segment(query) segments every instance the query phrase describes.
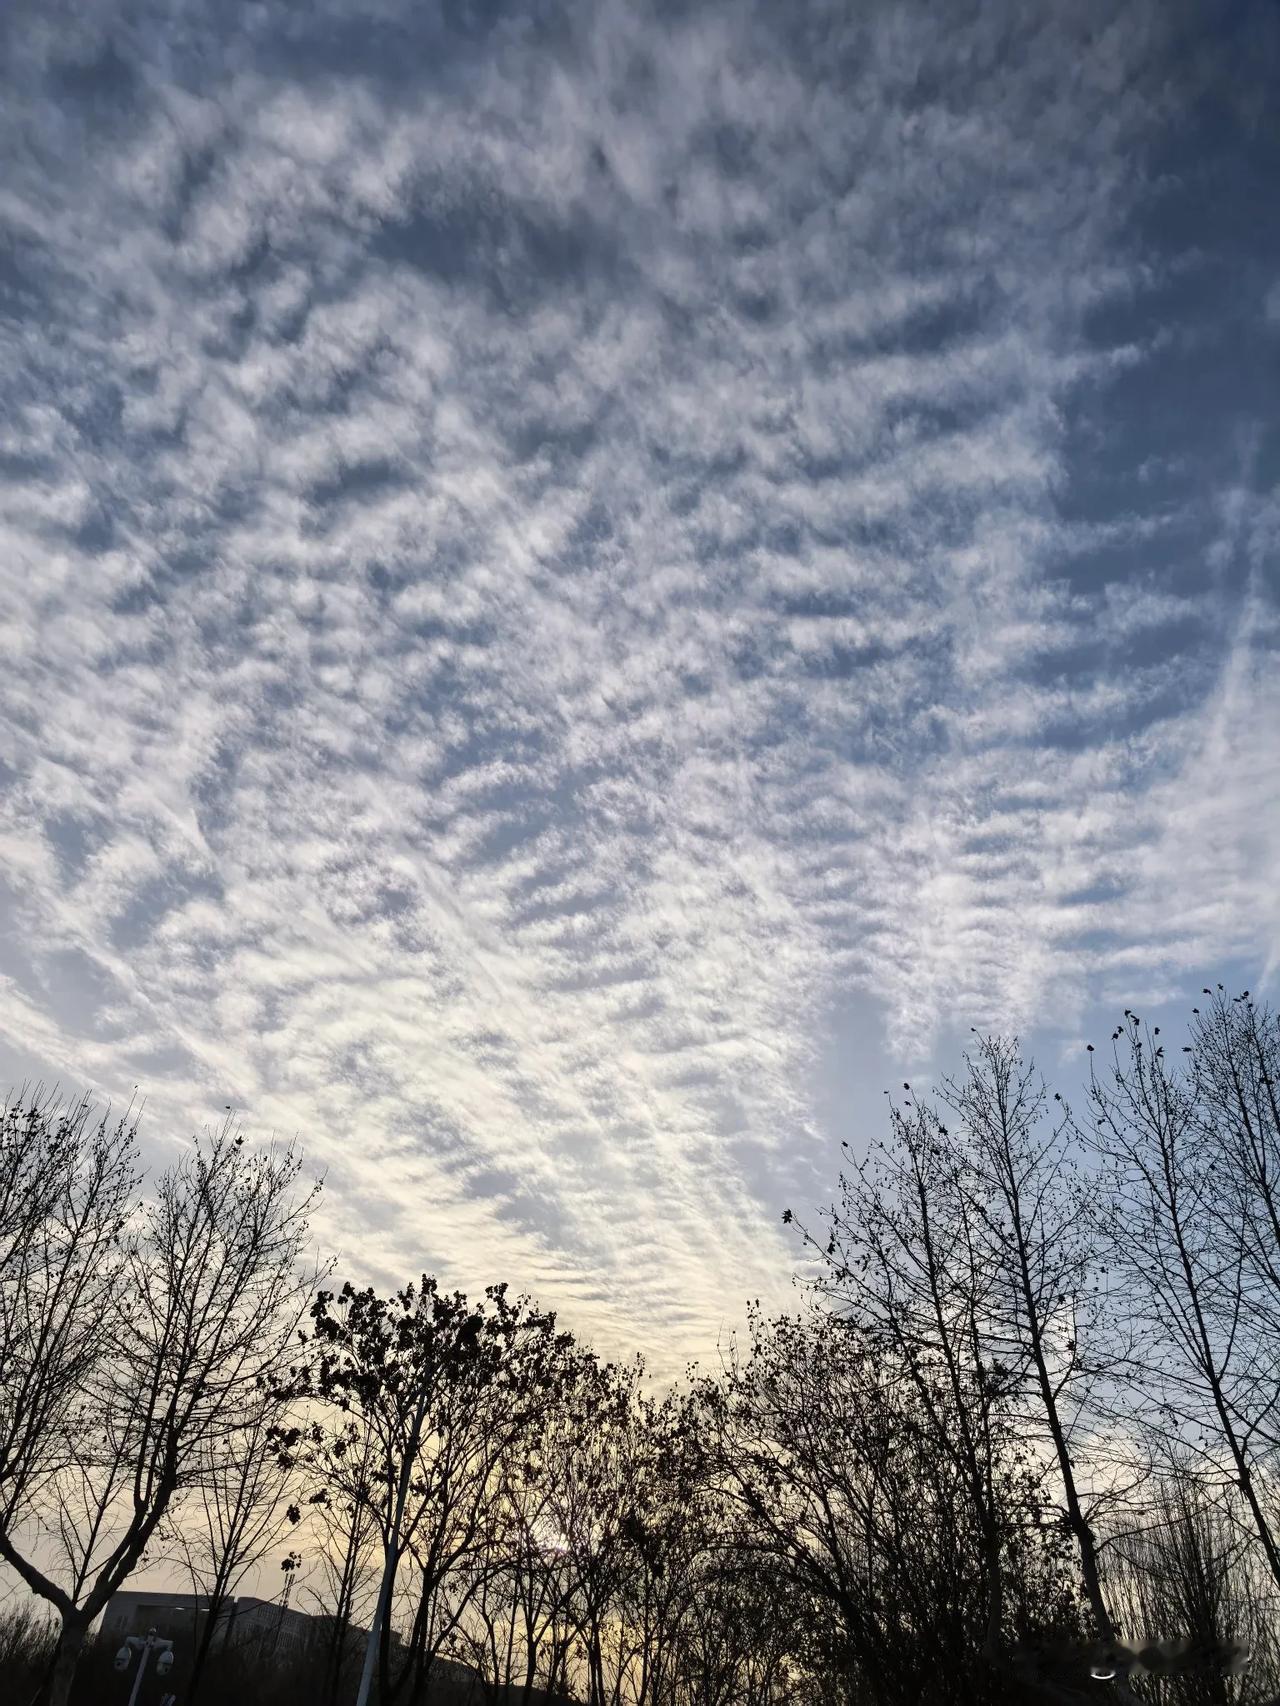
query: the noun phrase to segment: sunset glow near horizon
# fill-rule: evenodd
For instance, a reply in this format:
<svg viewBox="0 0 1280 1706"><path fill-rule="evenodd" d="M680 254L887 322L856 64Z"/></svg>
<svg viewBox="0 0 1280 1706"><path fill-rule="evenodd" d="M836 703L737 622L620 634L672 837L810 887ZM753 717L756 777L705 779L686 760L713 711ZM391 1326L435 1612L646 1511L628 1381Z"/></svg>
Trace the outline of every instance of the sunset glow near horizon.
<svg viewBox="0 0 1280 1706"><path fill-rule="evenodd" d="M829 1199L840 1145L883 1135L883 1087L952 1069L971 1027L1017 1029L1065 1091L1123 1003L1180 1012L1210 976L1273 993L1280 940L1280 596L1277 12L1263 5L1011 5L463 4L29 4L0 18L0 1077L148 1099L142 1134L154 1153L231 1108L251 1135L296 1134L327 1181L319 1234L347 1277L389 1288L429 1271L468 1290L506 1279L613 1355L641 1349L660 1373L713 1354L749 1296L784 1302L798 1247L779 1216Z"/></svg>

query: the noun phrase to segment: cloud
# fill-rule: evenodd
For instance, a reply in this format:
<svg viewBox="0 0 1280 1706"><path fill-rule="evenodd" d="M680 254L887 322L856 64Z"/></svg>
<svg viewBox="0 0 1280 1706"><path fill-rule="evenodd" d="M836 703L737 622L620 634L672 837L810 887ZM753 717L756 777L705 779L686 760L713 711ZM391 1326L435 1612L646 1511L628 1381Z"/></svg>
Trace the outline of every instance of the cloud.
<svg viewBox="0 0 1280 1706"><path fill-rule="evenodd" d="M257 8L241 33L212 5L29 15L10 25L3 378L4 874L14 966L0 988L0 1028L12 1052L117 1093L143 1081L162 1130L233 1102L257 1129L297 1130L330 1175L326 1227L353 1268L386 1284L428 1266L465 1285L511 1276L614 1349L641 1342L664 1368L707 1346L746 1295L776 1294L792 1254L775 1230L780 1193L826 1156L811 1087L837 1003L850 987L875 996L893 1052L922 1060L946 1025L1063 1022L1110 983L1276 946L1274 709L1274 503L1227 402L1176 440L1140 418L1146 387L1212 328L1218 365L1246 364L1201 297L1166 326L1147 314L1186 259L1139 235L1144 161L1156 161L1189 76L1157 7L1028 20L992 7L942 33L925 9L512 9L452 25L388 4L355 33L343 7Z"/></svg>

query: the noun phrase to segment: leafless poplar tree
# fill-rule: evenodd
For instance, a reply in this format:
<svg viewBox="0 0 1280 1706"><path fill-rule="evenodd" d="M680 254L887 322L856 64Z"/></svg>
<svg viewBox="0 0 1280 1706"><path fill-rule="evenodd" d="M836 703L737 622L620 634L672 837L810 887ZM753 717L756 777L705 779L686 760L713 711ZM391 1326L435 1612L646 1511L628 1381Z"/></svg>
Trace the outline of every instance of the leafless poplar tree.
<svg viewBox="0 0 1280 1706"><path fill-rule="evenodd" d="M995 1279L981 1249L983 1226L958 1178L958 1158L937 1112L909 1095L903 1107L891 1105L892 1140L840 1178L840 1201L829 1209L827 1237L804 1236L823 1264L813 1286L885 1348L895 1368L908 1380L940 1452L950 1459L971 1501L986 1587L984 1648L993 1661L999 1652L1006 1611L1002 1556L1006 1545L994 1487L1010 1402L1020 1384L1023 1371L990 1352L986 1328L997 1306Z"/></svg>
<svg viewBox="0 0 1280 1706"><path fill-rule="evenodd" d="M1241 1500L1273 1579L1280 1585L1280 1532L1269 1483L1276 1441L1273 1312L1280 1295L1272 1291L1266 1273L1266 1197L1242 1166L1242 1154L1226 1097L1217 1106L1205 1090L1230 1082L1232 1033L1213 1023L1189 1047L1187 1068L1167 1058L1157 1028L1144 1028L1136 1014L1128 1013L1114 1035L1111 1071L1091 1073L1088 1120L1075 1129L1104 1162L1110 1263L1124 1278L1120 1294L1145 1347L1135 1386L1134 1422L1152 1433L1157 1450L1182 1450L1205 1486L1229 1507Z"/></svg>
<svg viewBox="0 0 1280 1706"><path fill-rule="evenodd" d="M1115 1632L1103 1589L1095 1528L1099 1509L1116 1500L1124 1490L1115 1478L1094 1493L1089 1475L1120 1466L1104 1463L1105 1415L1092 1407L1098 1384L1119 1375L1131 1348L1110 1318L1104 1319L1096 1287L1100 1267L1092 1194L1071 1157L1071 1123L1065 1106L1057 1119L1048 1119L1049 1095L1033 1066L1022 1059L1016 1041L984 1036L966 1058L963 1074L943 1080L940 1097L955 1121L954 1133L943 1127L956 1159L954 1183L972 1215L979 1263L990 1281L980 1333L991 1357L1013 1372L1013 1397L1025 1438L1040 1437L1050 1450L1062 1495L1064 1520L1077 1546L1083 1583L1097 1636L1109 1640ZM1082 1432L1093 1421L1092 1437Z"/></svg>

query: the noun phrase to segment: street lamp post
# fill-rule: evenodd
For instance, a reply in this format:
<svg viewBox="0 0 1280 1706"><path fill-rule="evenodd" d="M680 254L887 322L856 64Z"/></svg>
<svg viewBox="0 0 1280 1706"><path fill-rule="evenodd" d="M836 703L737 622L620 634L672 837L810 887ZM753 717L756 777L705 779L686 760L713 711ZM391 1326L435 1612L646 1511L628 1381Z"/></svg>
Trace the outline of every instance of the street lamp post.
<svg viewBox="0 0 1280 1706"><path fill-rule="evenodd" d="M142 1681L153 1651L158 1653L155 1670L158 1677L167 1675L174 1662L173 1641L158 1636L152 1627L145 1636L127 1635L115 1658L115 1668L122 1672L127 1671L136 1653L141 1655L127 1706L136 1706L139 1697Z"/></svg>

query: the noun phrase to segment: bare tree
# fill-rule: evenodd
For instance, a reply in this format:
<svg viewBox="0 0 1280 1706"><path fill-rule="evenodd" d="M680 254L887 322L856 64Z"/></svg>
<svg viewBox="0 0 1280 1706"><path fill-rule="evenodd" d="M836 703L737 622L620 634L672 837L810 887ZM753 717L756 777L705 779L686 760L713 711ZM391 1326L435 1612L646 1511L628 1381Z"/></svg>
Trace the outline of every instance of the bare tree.
<svg viewBox="0 0 1280 1706"><path fill-rule="evenodd" d="M1184 1706L1230 1706L1236 1695L1229 1664L1231 1644L1237 1641L1256 1655L1264 1623L1246 1575L1250 1537L1242 1535L1191 1476L1174 1471L1161 1484L1159 1501L1142 1518L1123 1525L1116 1537L1115 1593L1127 1610L1126 1624L1141 1638L1163 1631L1177 1631L1176 1639L1207 1662L1188 1665L1166 1685L1167 1697Z"/></svg>
<svg viewBox="0 0 1280 1706"><path fill-rule="evenodd" d="M696 1431L703 1407L687 1395L670 1393L660 1400L630 1387L639 1369L608 1370L607 1407L581 1452L589 1472L576 1478L576 1495L568 1528L573 1577L569 1608L584 1665L589 1700L645 1706L664 1698L679 1671L676 1651L693 1580L709 1541L702 1521L708 1510L705 1459Z"/></svg>
<svg viewBox="0 0 1280 1706"><path fill-rule="evenodd" d="M775 1564L752 1554L709 1549L685 1584L666 1686L654 1698L665 1706L778 1706L790 1696L788 1685L798 1651L797 1622L804 1617Z"/></svg>
<svg viewBox="0 0 1280 1706"><path fill-rule="evenodd" d="M941 1127L943 1139L952 1137L956 1159L955 1186L971 1212L980 1263L991 1281L981 1333L990 1355L1014 1372L1014 1393L1028 1438L1040 1435L1051 1452L1062 1494L1064 1520L1077 1545L1085 1591L1098 1637L1109 1639L1116 1633L1103 1591L1095 1526L1099 1508L1116 1500L1124 1490L1113 1480L1094 1493L1083 1479L1082 1427L1094 1420L1092 1471L1115 1466L1100 1461L1099 1414L1091 1411L1097 1387L1124 1366L1131 1347L1121 1342L1099 1304L1095 1278L1101 1266L1091 1190L1078 1174L1070 1150L1071 1127L1066 1105L1057 1121L1047 1119L1048 1092L1032 1065L1023 1061L1016 1040L983 1037L966 1057L962 1075L944 1079L940 1098L957 1120L955 1135Z"/></svg>
<svg viewBox="0 0 1280 1706"><path fill-rule="evenodd" d="M1238 1230L1242 1308L1253 1356L1236 1364L1236 1387L1244 1401L1236 1404L1241 1420L1263 1442L1272 1458L1280 1448L1280 1392L1273 1374L1280 1352L1280 1018L1245 992L1235 998L1205 990L1210 997L1205 1011L1192 1010L1190 1076L1202 1138L1209 1152L1215 1188L1229 1208L1223 1216L1224 1224Z"/></svg>
<svg viewBox="0 0 1280 1706"><path fill-rule="evenodd" d="M556 1435L545 1443L552 1469L551 1526L562 1549L562 1589L558 1603L561 1624L560 1651L565 1683L594 1706L612 1706L622 1695L636 1645L627 1598L653 1464L654 1445L640 1391L643 1367L639 1360L625 1366L606 1364L588 1372L560 1414Z"/></svg>
<svg viewBox="0 0 1280 1706"><path fill-rule="evenodd" d="M283 1401L268 1385L246 1395L249 1407L232 1432L202 1438L194 1454L190 1474L192 1488L172 1535L194 1589L203 1601L203 1619L199 1626L186 1693L189 1700L196 1700L214 1641L227 1633L224 1614L244 1579L275 1547L289 1527L288 1480L270 1446L271 1435L283 1416Z"/></svg>
<svg viewBox="0 0 1280 1706"><path fill-rule="evenodd" d="M373 1433L350 1420L296 1455L286 1449L285 1460L299 1470L299 1503L288 1507L287 1516L296 1523L307 1519L307 1529L319 1566L320 1585L308 1589L323 1621L322 1652L324 1706L337 1706L351 1662L359 1663L358 1635L364 1626L361 1617L371 1617L378 1591L380 1530L376 1517L377 1446Z"/></svg>
<svg viewBox="0 0 1280 1706"><path fill-rule="evenodd" d="M1170 1062L1158 1034L1129 1011L1113 1036L1113 1066L1103 1077L1091 1068L1089 1095L1090 1123L1076 1122L1075 1130L1103 1161L1110 1263L1123 1274L1125 1306L1145 1345L1133 1420L1153 1435L1158 1450L1181 1449L1194 1461L1198 1477L1226 1500L1242 1500L1273 1579L1280 1585L1280 1534L1268 1489L1271 1422L1277 1402L1274 1378L1266 1378L1270 1295L1258 1282L1257 1263L1262 1256L1257 1199L1238 1175L1239 1159L1202 1094L1214 1071L1203 1047L1190 1071Z"/></svg>
<svg viewBox="0 0 1280 1706"><path fill-rule="evenodd" d="M589 1352L565 1358L554 1398L532 1422L514 1449L499 1463L492 1493L495 1520L487 1537L487 1555L480 1563L480 1582L455 1634L461 1650L484 1678L490 1694L528 1705L540 1674L549 1679L566 1653L575 1582L572 1552L558 1524L566 1481L598 1414L591 1400L607 1383L609 1375Z"/></svg>
<svg viewBox="0 0 1280 1706"><path fill-rule="evenodd" d="M813 1287L860 1325L910 1383L939 1451L950 1459L969 1497L977 1526L974 1537L985 1574L984 1647L992 1662L997 1658L1006 1612L1002 1557L1005 1544L996 1490L997 1470L1010 1400L1021 1384L1024 1370L991 1353L985 1336L996 1305L996 1283L981 1249L982 1223L958 1181L959 1158L936 1111L908 1095L903 1106L891 1105L892 1140L840 1178L841 1200L829 1209L827 1235L822 1239L800 1230L822 1264Z"/></svg>
<svg viewBox="0 0 1280 1706"><path fill-rule="evenodd" d="M753 1312L750 1354L730 1357L723 1378L706 1386L708 1444L740 1520L728 1530L735 1555L773 1557L787 1570L799 1603L808 1600L817 1618L812 1646L829 1673L842 1679L842 1698L907 1703L926 1698L945 1678L949 1690L995 1697L1003 1671L991 1667L982 1634L988 1630L990 1588L984 1550L993 1519L1008 1585L1002 1585L1001 1643L1030 1627L1074 1627L1078 1608L1064 1574L1061 1540L1045 1527L1037 1477L1021 1459L1013 1432L993 1437L988 1509L976 1511L959 1454L938 1445L937 1426L952 1426L944 1375L927 1406L895 1355L857 1324L816 1309L799 1317L768 1320Z"/></svg>
<svg viewBox="0 0 1280 1706"><path fill-rule="evenodd" d="M80 1434L92 1375L101 1363L107 1331L126 1261L122 1239L133 1208L138 1180L135 1128L125 1117L112 1124L105 1113L96 1119L88 1097L68 1107L38 1091L28 1100L7 1102L0 1114L0 1555L16 1568L14 1529L49 1485L72 1462L71 1442Z"/></svg>
<svg viewBox="0 0 1280 1706"><path fill-rule="evenodd" d="M210 1139L200 1140L158 1181L155 1198L141 1207L122 1237L122 1265L92 1331L95 1354L85 1356L77 1376L74 1414L63 1427L58 1468L22 1505L21 1527L0 1538L0 1553L61 1618L61 1638L50 1686L50 1706L65 1706L88 1627L143 1556L179 1491L197 1480L210 1448L233 1437L263 1384L280 1365L315 1280L299 1272L315 1192L298 1194L299 1162L291 1146L252 1153L228 1123Z"/></svg>

